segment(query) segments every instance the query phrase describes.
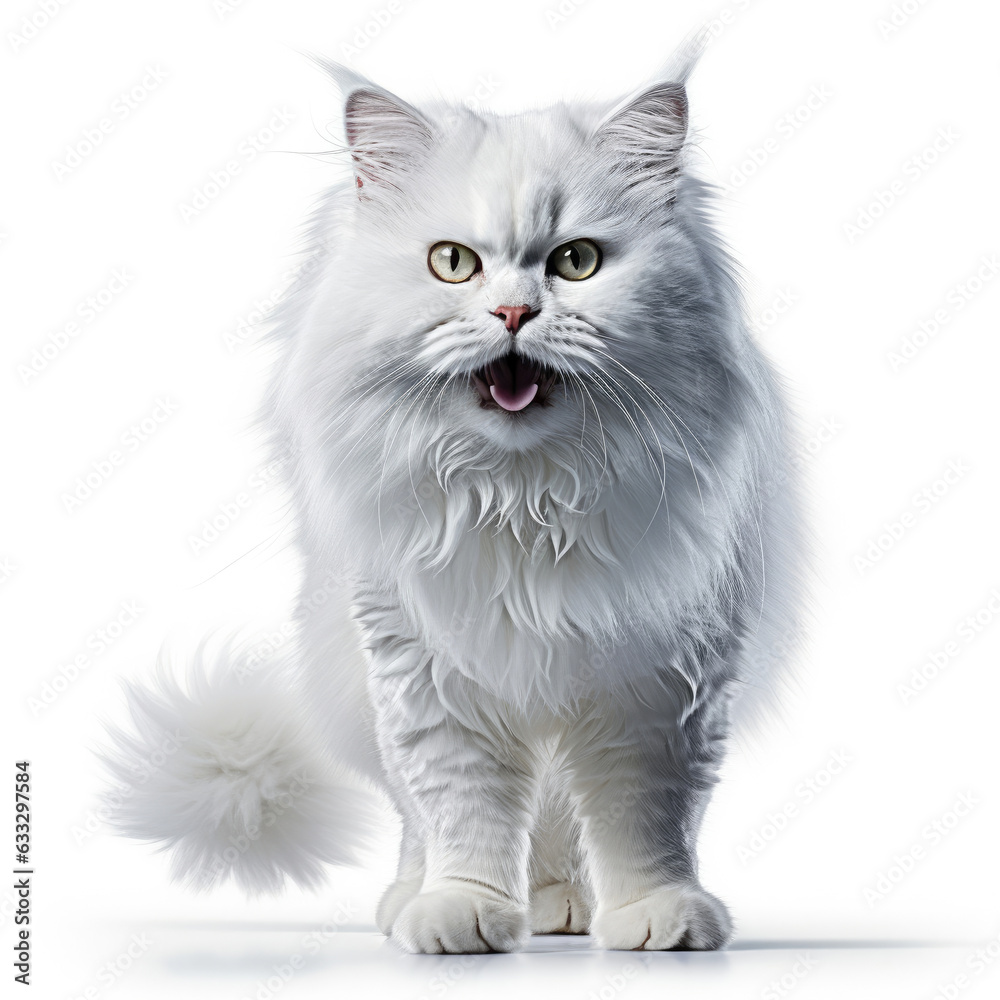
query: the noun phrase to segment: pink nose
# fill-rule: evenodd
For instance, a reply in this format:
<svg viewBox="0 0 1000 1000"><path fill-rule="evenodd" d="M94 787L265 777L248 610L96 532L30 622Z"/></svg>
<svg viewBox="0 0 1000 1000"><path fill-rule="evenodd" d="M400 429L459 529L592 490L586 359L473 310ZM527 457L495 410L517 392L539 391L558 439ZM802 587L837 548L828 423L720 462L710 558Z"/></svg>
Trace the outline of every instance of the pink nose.
<svg viewBox="0 0 1000 1000"><path fill-rule="evenodd" d="M524 304L522 305L502 305L492 312L494 315L502 317L505 322L505 326L512 334L516 334L522 319L527 320L533 315L529 305Z"/></svg>

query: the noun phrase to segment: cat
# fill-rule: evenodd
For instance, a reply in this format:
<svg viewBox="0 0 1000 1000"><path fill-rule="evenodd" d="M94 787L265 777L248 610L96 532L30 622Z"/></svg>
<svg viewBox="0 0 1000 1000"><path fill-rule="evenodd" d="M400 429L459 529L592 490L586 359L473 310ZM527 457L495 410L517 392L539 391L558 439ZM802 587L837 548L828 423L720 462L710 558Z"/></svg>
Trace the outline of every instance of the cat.
<svg viewBox="0 0 1000 1000"><path fill-rule="evenodd" d="M261 664L236 647L195 658L186 687L168 671L129 692L133 730L118 732L107 759L120 784L116 820L120 831L172 849L174 874L202 889L231 878L252 893L321 882L325 865L357 863L377 815L370 788L390 798L403 824L397 876L378 903L377 924L402 950L419 953L507 952L521 947L530 933L591 933L603 949L720 949L733 934L729 911L698 879L697 834L733 727L774 694L788 641L800 622L801 533L786 406L778 377L750 336L735 266L711 224L711 191L693 169L685 67L611 106L564 104L507 116L441 104L416 107L344 67L324 63L341 89L349 180L326 194L311 223L305 264L270 332L280 353L264 406L264 421L287 474L304 568L295 649Z"/></svg>

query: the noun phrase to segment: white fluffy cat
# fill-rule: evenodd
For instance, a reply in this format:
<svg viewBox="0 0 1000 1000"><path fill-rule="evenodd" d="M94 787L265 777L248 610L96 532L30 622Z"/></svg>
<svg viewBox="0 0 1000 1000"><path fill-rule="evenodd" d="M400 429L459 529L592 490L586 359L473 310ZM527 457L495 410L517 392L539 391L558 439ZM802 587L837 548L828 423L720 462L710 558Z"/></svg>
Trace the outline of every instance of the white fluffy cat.
<svg viewBox="0 0 1000 1000"><path fill-rule="evenodd" d="M592 932L600 946L621 949L718 949L732 933L728 910L698 882L696 841L737 703L768 692L796 613L798 532L783 408L775 377L748 334L734 267L706 219L706 188L690 175L684 75L648 87L614 107L563 105L507 116L407 103L341 67L327 66L342 88L353 179L329 192L312 221L308 262L273 331L282 348L265 410L277 455L286 456L305 566L296 655L256 670L235 650L220 664L195 663L186 690L168 676L130 694L135 733L119 733L111 764L128 790L118 816L122 831L172 848L175 874L202 888L231 876L252 892L319 881L324 863L352 863L370 817L364 783L389 795L404 823L398 875L378 906L378 923L402 948L419 953L515 950L529 933Z"/></svg>

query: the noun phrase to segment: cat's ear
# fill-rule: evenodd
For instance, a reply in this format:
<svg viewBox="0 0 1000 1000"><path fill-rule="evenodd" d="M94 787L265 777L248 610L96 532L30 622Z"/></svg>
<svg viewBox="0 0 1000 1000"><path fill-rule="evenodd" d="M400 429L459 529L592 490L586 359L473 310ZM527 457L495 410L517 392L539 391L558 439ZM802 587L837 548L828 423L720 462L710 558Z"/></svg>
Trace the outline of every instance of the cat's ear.
<svg viewBox="0 0 1000 1000"><path fill-rule="evenodd" d="M419 112L407 103L380 88L362 87L351 91L346 98L344 108L345 131L354 164L357 186L392 184L395 176L427 150L431 141L431 127Z"/></svg>
<svg viewBox="0 0 1000 1000"><path fill-rule="evenodd" d="M635 183L660 184L670 191L675 183L681 164L681 156L688 131L688 102L683 84L671 81L656 84L625 100L607 114L597 127L593 135L599 145L611 153Z"/></svg>
<svg viewBox="0 0 1000 1000"><path fill-rule="evenodd" d="M416 108L347 67L319 56L312 56L313 61L334 80L344 98L344 128L354 167L356 185L361 196L365 197L381 186L394 186L394 180L408 165L414 163L429 146L432 138L432 125Z"/></svg>

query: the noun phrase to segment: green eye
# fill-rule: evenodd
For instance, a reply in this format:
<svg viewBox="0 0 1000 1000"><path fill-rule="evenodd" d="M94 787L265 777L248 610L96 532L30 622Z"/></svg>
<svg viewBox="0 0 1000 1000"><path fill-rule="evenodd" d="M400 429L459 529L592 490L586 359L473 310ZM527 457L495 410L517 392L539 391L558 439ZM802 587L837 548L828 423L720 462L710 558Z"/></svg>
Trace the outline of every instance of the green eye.
<svg viewBox="0 0 1000 1000"><path fill-rule="evenodd" d="M548 270L567 280L576 281L588 278L599 269L601 261L601 252L597 244L588 239L576 239L561 245L552 251L548 259Z"/></svg>
<svg viewBox="0 0 1000 1000"><path fill-rule="evenodd" d="M465 282L481 269L481 263L476 253L464 245L443 241L432 246L428 255L428 265L433 274L441 280L451 283Z"/></svg>

